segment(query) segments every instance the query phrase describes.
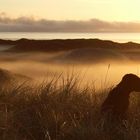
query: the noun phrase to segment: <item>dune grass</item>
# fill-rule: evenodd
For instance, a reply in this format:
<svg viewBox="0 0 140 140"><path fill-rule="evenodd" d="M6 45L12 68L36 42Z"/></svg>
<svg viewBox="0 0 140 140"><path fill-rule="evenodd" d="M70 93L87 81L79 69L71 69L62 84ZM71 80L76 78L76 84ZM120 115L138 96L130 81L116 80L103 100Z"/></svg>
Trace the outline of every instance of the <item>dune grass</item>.
<svg viewBox="0 0 140 140"><path fill-rule="evenodd" d="M106 96L109 89L105 90L100 93L91 85L83 87L79 82L78 78L69 77L65 79L61 77L61 81L57 78L50 81L46 81L39 85L35 85L29 86L25 83L18 85L20 84L13 83L12 86L5 86L0 87L0 139L3 140L140 140L140 95L134 93L131 97L131 102L128 114L128 120L123 122L123 124L117 124L113 122L106 122L104 116L101 115L100 111L100 107Z"/></svg>

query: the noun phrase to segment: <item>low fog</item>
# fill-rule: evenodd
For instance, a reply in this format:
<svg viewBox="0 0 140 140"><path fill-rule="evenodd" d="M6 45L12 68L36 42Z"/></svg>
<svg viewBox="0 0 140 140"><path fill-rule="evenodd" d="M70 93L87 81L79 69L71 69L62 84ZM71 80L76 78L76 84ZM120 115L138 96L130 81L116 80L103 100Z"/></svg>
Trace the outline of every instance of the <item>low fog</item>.
<svg viewBox="0 0 140 140"><path fill-rule="evenodd" d="M0 54L0 68L2 68L10 71L16 73L24 75L33 79L38 82L40 82L51 79L55 77L59 77L61 75L65 77L69 74L73 74L73 72L75 76L79 76L83 81L84 84L90 83L92 82L96 87L100 87L101 89L106 83L106 86L110 86L114 85L119 81L120 81L122 76L127 73L133 73L139 75L139 73L140 51L136 50L120 50L91 48L90 49L86 48L87 49L79 49L67 51L63 51L58 53L53 53L31 52L23 53L9 52L5 52L1 51Z"/></svg>

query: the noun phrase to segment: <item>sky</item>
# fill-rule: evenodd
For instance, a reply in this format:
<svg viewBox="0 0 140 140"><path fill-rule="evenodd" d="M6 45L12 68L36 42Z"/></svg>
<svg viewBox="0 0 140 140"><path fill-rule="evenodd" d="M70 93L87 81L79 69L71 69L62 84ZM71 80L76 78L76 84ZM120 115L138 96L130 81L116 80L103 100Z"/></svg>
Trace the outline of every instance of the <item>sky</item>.
<svg viewBox="0 0 140 140"><path fill-rule="evenodd" d="M75 31L76 28L78 33L79 31L83 32L83 27L87 27L86 28L85 32L89 31L93 31L96 29L96 32L101 31L110 31L117 32L124 31L124 25L125 27L125 31L129 32L129 30L132 32L140 32L140 15L139 17L140 10L139 6L140 2L139 0L0 0L0 31L5 31L8 26L9 31L14 26L14 30L20 31L25 29L26 30L39 31L44 30L45 26L48 25L46 30L47 32L51 23L54 27L50 31L63 31ZM36 28L30 29L30 27L26 28L29 24L29 22L36 25ZM21 22L23 22L22 25L24 25L24 29L20 27ZM100 27L100 29L97 29L97 23ZM65 29L62 29L63 25L65 26ZM81 29L77 29L80 25ZM18 23L20 19L20 24ZM49 21L49 26L48 24ZM81 25L82 22L82 27ZM17 25L17 30L16 28ZM94 25L94 30L93 28Z"/></svg>

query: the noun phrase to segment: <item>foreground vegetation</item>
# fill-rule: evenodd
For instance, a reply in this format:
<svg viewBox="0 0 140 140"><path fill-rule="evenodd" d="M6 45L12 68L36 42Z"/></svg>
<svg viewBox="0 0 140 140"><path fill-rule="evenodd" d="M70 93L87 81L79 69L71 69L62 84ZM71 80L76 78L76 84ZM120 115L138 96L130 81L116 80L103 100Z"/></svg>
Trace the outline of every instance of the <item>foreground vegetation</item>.
<svg viewBox="0 0 140 140"><path fill-rule="evenodd" d="M68 77L66 80L62 78L58 80L58 78L48 81L36 86L35 85L29 86L25 83L19 84L13 82L8 85L0 87L0 139L3 140L140 140L140 95L134 93L131 97L131 102L128 115L128 119L121 124L113 122L107 122L100 112L100 107L107 94L108 89L97 93L94 86L87 86L83 87L77 78Z"/></svg>

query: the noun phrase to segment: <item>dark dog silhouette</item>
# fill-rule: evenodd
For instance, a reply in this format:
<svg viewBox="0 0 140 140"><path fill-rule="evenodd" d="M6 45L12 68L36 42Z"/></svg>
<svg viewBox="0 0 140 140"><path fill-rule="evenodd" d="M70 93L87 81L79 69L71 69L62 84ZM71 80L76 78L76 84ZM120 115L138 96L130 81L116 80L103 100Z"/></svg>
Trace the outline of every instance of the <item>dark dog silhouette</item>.
<svg viewBox="0 0 140 140"><path fill-rule="evenodd" d="M107 97L102 105L101 110L102 113L108 114L118 119L118 118L121 119L126 119L126 116L127 112L126 114L129 104L129 99L130 93L134 91L139 92L140 92L140 78L137 76L133 74L126 74L122 79L120 83L114 88L110 91L108 97Z"/></svg>

